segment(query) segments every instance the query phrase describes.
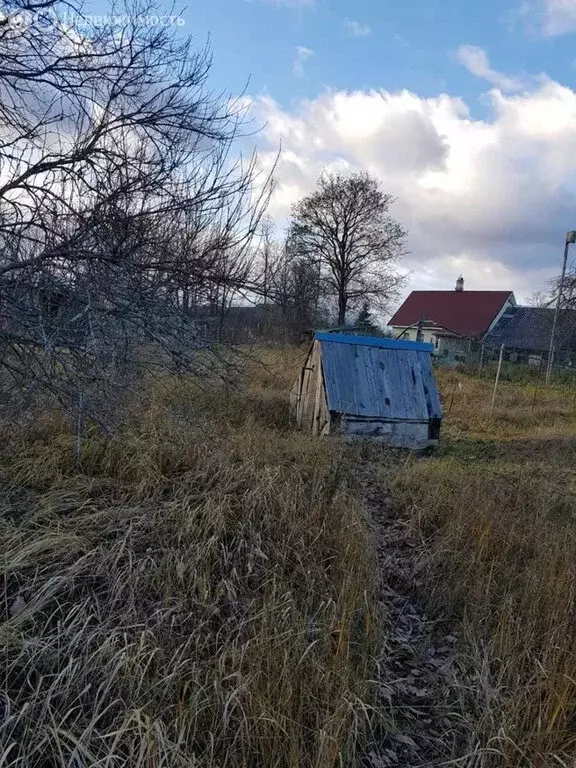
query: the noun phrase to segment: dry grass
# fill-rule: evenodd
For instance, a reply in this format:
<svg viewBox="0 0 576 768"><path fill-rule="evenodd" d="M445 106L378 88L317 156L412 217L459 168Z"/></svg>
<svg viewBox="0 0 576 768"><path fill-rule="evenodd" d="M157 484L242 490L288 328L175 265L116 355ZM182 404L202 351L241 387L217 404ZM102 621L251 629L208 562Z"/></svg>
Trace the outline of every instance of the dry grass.
<svg viewBox="0 0 576 768"><path fill-rule="evenodd" d="M0 635L3 649L0 740L0 765L30 768L228 766L330 766L353 761L356 737L367 721L369 663L377 631L373 614L371 545L367 537L363 506L347 488L339 443L313 440L288 429L285 392L278 393L277 358L249 393L208 392L170 382L152 392L132 425L112 440L88 435L77 462L75 439L62 423L38 423L19 435L3 435L0 457L0 519L2 591ZM290 382L297 356L279 365L286 384Z"/></svg>
<svg viewBox="0 0 576 768"><path fill-rule="evenodd" d="M78 461L75 436L58 420L31 422L19 433L2 434L0 446L0 528L3 575L0 634L5 656L0 704L0 768L141 768L207 766L329 766L355 763L357 740L370 718L372 659L379 639L375 603L375 567L363 503L348 480L350 461L378 466L388 485L392 474L399 510L424 537L433 563L428 601L435 610L462 618L462 651L469 655L475 691L463 691L463 699L478 702L475 754L457 762L464 766L574 766L576 750L576 403L570 382L537 392L531 379L503 382L493 416L489 412L491 382L455 372L438 373L447 414L441 448L428 460L393 456L384 464L381 453L295 433L288 423L286 394L303 356L300 349L261 354L265 367L248 362L249 392L170 382L152 388L122 433L111 439L87 435Z"/></svg>
<svg viewBox="0 0 576 768"><path fill-rule="evenodd" d="M453 405L445 421L443 446L430 461L407 461L396 477L397 500L425 536L434 564L435 581L431 586L430 599L434 606L462 617L473 664L479 671L477 677L479 755L486 766L574 766L576 757L576 405L571 387L562 386L535 393L534 383L503 383L492 419L489 414L491 382L454 372L439 372L446 410Z"/></svg>

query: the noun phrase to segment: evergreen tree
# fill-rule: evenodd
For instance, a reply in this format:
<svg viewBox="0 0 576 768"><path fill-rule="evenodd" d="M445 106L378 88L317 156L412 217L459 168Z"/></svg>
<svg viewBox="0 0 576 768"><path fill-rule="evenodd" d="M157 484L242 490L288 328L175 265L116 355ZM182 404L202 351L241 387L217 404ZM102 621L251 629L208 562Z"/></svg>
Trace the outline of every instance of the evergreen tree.
<svg viewBox="0 0 576 768"><path fill-rule="evenodd" d="M371 313L369 303L368 301L364 301L357 317L356 326L367 333L374 334L380 333L380 329L378 325L374 320Z"/></svg>

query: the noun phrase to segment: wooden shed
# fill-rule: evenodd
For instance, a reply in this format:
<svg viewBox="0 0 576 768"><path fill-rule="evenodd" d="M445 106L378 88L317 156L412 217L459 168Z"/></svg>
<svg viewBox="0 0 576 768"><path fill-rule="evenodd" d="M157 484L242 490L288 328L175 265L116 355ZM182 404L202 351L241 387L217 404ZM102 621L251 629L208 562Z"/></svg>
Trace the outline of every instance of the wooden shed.
<svg viewBox="0 0 576 768"><path fill-rule="evenodd" d="M432 344L372 337L317 332L310 351L291 393L291 412L298 426L317 435L339 434L348 437L374 438L390 446L420 449L436 445L439 438L442 413L439 396L432 368Z"/></svg>

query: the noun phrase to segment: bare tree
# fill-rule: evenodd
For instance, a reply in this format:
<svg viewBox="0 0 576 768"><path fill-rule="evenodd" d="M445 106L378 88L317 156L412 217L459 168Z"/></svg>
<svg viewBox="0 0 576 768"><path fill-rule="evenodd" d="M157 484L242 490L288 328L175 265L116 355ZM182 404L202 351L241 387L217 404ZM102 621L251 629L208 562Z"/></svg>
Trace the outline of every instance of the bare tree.
<svg viewBox="0 0 576 768"><path fill-rule="evenodd" d="M285 243L275 243L270 250L270 257L268 261L269 294L274 305L279 308L286 336L297 341L303 331L328 322L328 313L324 304L317 266L309 259L298 254Z"/></svg>
<svg viewBox="0 0 576 768"><path fill-rule="evenodd" d="M542 291L537 291L528 297L526 302L528 306L536 308L544 308L552 306L553 300L548 292Z"/></svg>
<svg viewBox="0 0 576 768"><path fill-rule="evenodd" d="M343 326L349 308L368 300L382 308L395 296L404 279L397 271L398 260L404 252L406 233L402 226L389 216L389 209L395 198L382 192L377 181L364 172L347 176L327 173L320 178L317 189L294 206L288 238L289 249L314 264L326 292L336 297L338 306L338 323Z"/></svg>
<svg viewBox="0 0 576 768"><path fill-rule="evenodd" d="M561 278L558 276L549 281L547 285L547 290L537 292L531 295L527 300L527 304L534 307L547 308L555 307L558 300ZM563 282L560 309L576 309L576 264L571 264L568 268Z"/></svg>
<svg viewBox="0 0 576 768"><path fill-rule="evenodd" d="M275 255L274 251L278 248L278 244L274 242L273 236L274 226L273 219L267 215L261 220L261 243L260 247L261 255L261 270L262 298L265 305L268 303L271 291L271 275Z"/></svg>
<svg viewBox="0 0 576 768"><path fill-rule="evenodd" d="M567 271L563 282L560 309L576 309L576 269L573 264ZM550 290L546 302L546 306L555 306L559 295L561 277L557 277L550 281Z"/></svg>
<svg viewBox="0 0 576 768"><path fill-rule="evenodd" d="M78 10L57 0L38 2L18 0L0 20L0 366L6 376L3 386L22 395L49 390L65 405L110 402L110 382L127 382L146 364L184 370L199 365L195 351L202 341L197 318L206 303L225 308L235 291L248 291L252 239L268 198L268 181L256 179L255 158L234 159L233 151L244 121L243 107L227 98L214 96L206 88L211 61L207 50L194 51L189 40L179 40L171 27L142 23L156 8L136 1L110 8L110 23L92 24L87 17L74 27L59 20L64 12L81 19ZM37 17L49 13L47 25Z"/></svg>

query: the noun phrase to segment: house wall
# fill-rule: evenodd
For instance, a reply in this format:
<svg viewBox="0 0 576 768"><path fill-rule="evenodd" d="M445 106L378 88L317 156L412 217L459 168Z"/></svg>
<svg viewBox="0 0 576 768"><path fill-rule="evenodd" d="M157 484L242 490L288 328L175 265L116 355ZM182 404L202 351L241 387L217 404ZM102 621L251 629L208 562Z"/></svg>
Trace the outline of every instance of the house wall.
<svg viewBox="0 0 576 768"><path fill-rule="evenodd" d="M392 326L391 328L394 338L398 338L402 334L401 338L404 340L415 341L417 340L417 327L409 328ZM434 343L434 329L429 329L423 328L422 341L426 343Z"/></svg>
<svg viewBox="0 0 576 768"><path fill-rule="evenodd" d="M503 357L505 361L528 365L537 367L544 364L548 359L548 351L543 351L539 349L531 349L509 348L505 347ZM576 353L569 350L559 350L554 357L554 365L569 368L576 367ZM485 353L485 358L491 360L498 360L499 352L499 348L489 348Z"/></svg>
<svg viewBox="0 0 576 768"><path fill-rule="evenodd" d="M470 340L466 339L442 336L437 336L437 329L427 328L423 329L423 336L422 341L433 345L435 355L441 355L468 354L470 344ZM394 336L398 336L403 331L402 339L416 341L417 333L417 328L404 329L400 327L393 327Z"/></svg>
<svg viewBox="0 0 576 768"><path fill-rule="evenodd" d="M436 354L467 354L469 341L468 339L441 337L436 337L437 328L428 328L424 327L422 341L433 344ZM416 327L391 326L392 332L395 338L402 337L403 339L416 341L418 331ZM497 323L505 312L517 305L513 293L503 305L501 309L495 317L486 332L489 332Z"/></svg>
<svg viewBox="0 0 576 768"><path fill-rule="evenodd" d="M489 332L493 329L504 314L511 308L517 305L514 295L512 294L507 300L488 328L485 333Z"/></svg>
<svg viewBox="0 0 576 768"><path fill-rule="evenodd" d="M436 355L453 357L460 356L467 356L470 351L472 342L468 339L441 336L437 338L437 344L435 344L435 351Z"/></svg>

